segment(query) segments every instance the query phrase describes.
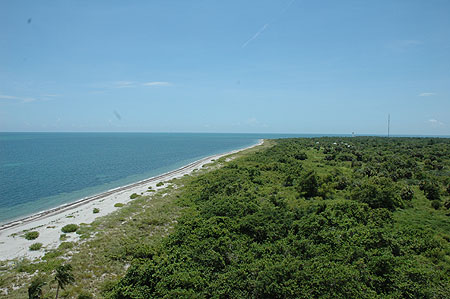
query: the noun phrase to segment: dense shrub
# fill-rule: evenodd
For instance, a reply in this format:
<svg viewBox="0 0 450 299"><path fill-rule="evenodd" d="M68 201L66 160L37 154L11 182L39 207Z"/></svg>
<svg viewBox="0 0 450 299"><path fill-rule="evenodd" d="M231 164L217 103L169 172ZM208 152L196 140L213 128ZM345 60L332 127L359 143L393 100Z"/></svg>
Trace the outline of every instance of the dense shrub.
<svg viewBox="0 0 450 299"><path fill-rule="evenodd" d="M294 156L295 159L300 160L306 160L307 158L307 154L303 152L299 152L301 153L296 153Z"/></svg>
<svg viewBox="0 0 450 299"><path fill-rule="evenodd" d="M435 200L440 200L439 187L436 183L433 183L429 181L424 181L426 182L422 182L420 186L420 189L424 191L424 193L428 200L432 201Z"/></svg>
<svg viewBox="0 0 450 299"><path fill-rule="evenodd" d="M410 201L412 200L414 196L414 192L411 187L407 186L406 186L402 188L400 196L403 201Z"/></svg>
<svg viewBox="0 0 450 299"><path fill-rule="evenodd" d="M319 179L314 171L308 171L303 174L298 180L296 185L298 191L300 195L307 198L311 198L320 195L318 194L319 186Z"/></svg>
<svg viewBox="0 0 450 299"><path fill-rule="evenodd" d="M116 203L115 202L114 207L122 207L125 205L122 203Z"/></svg>
<svg viewBox="0 0 450 299"><path fill-rule="evenodd" d="M40 250L42 248L43 244L41 243L36 243L32 244L29 248L29 250L34 251Z"/></svg>
<svg viewBox="0 0 450 299"><path fill-rule="evenodd" d="M92 299L94 298L93 295L92 295L89 293L85 291L82 292L82 293L78 295L77 299Z"/></svg>
<svg viewBox="0 0 450 299"><path fill-rule="evenodd" d="M398 188L390 179L381 177L372 177L364 181L359 187L355 188L352 194L352 199L368 204L371 208L386 208L393 211L397 207L403 207L403 203Z"/></svg>
<svg viewBox="0 0 450 299"><path fill-rule="evenodd" d="M93 211L94 214L98 213L101 211L97 208L94 208Z"/></svg>
<svg viewBox="0 0 450 299"><path fill-rule="evenodd" d="M70 233L74 232L78 230L79 226L75 224L68 224L63 227L62 227L61 231L64 233Z"/></svg>
<svg viewBox="0 0 450 299"><path fill-rule="evenodd" d="M162 182L158 182L156 185L156 187L159 187L164 185L164 183Z"/></svg>
<svg viewBox="0 0 450 299"><path fill-rule="evenodd" d="M107 298L356 298L450 298L449 263L448 222L443 221L443 211L430 212L421 195L413 199L417 184L416 169L420 172L421 180L432 180L438 187L447 185L446 174L424 168L422 160L440 155L443 165L449 165L450 143L447 139L433 139L431 146L425 139L363 138L282 139L268 149L233 161L221 168L197 177L180 191L180 203L184 209L173 232L156 247L151 243L139 244L131 254L134 258L124 277L104 291ZM297 159L296 154L307 153L306 160ZM326 161L326 155L346 158ZM325 150L317 150L318 144ZM356 157L349 163L349 157Z"/></svg>
<svg viewBox="0 0 450 299"><path fill-rule="evenodd" d="M442 206L442 202L441 204L440 200L432 200L431 202L431 206L436 210L440 209Z"/></svg>
<svg viewBox="0 0 450 299"><path fill-rule="evenodd" d="M24 236L25 238L25 239L29 240L33 240L39 237L39 232L35 231L28 231L30 232L26 232Z"/></svg>
<svg viewBox="0 0 450 299"><path fill-rule="evenodd" d="M139 195L135 193L134 193L130 195L130 199L134 199L138 197L139 197Z"/></svg>

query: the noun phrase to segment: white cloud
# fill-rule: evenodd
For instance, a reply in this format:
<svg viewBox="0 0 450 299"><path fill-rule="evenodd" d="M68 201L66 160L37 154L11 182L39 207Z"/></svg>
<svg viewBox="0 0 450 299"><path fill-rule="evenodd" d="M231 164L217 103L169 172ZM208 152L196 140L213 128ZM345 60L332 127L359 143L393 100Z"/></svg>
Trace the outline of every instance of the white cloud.
<svg viewBox="0 0 450 299"><path fill-rule="evenodd" d="M422 42L418 40L395 40L388 44L387 47L397 52L403 52L411 48L417 47L418 46L422 44Z"/></svg>
<svg viewBox="0 0 450 299"><path fill-rule="evenodd" d="M404 47L413 46L422 44L422 42L418 40L401 40L397 41L397 42L399 46L400 45Z"/></svg>
<svg viewBox="0 0 450 299"><path fill-rule="evenodd" d="M260 127L267 128L268 126L267 124L263 123L262 123L255 118L256 117L251 117L245 121L245 124L251 127Z"/></svg>
<svg viewBox="0 0 450 299"><path fill-rule="evenodd" d="M0 99L11 100L19 101L22 102L26 103L35 101L37 99L30 97L21 97L6 95L0 95Z"/></svg>
<svg viewBox="0 0 450 299"><path fill-rule="evenodd" d="M46 97L59 97L62 95L58 94L44 94L41 96Z"/></svg>
<svg viewBox="0 0 450 299"><path fill-rule="evenodd" d="M436 119L429 119L428 122L433 126L443 126L444 124L444 123Z"/></svg>
<svg viewBox="0 0 450 299"><path fill-rule="evenodd" d="M171 84L170 82L160 81L155 81L151 82L147 82L142 84L144 86L170 86Z"/></svg>
<svg viewBox="0 0 450 299"><path fill-rule="evenodd" d="M427 92L423 92L425 93L421 93L417 96L424 97L435 96L436 94L437 93Z"/></svg>
<svg viewBox="0 0 450 299"><path fill-rule="evenodd" d="M92 85L91 86L97 90L92 91L91 93L97 94L99 93L103 93L108 90L112 89L133 88L138 88L144 86L156 87L157 86L170 86L173 84L172 83L164 81L152 81L148 82L132 81L120 80L122 81L117 81L104 83L100 83ZM58 95L53 95L56 96Z"/></svg>
<svg viewBox="0 0 450 299"><path fill-rule="evenodd" d="M135 87L135 82L129 81L118 81L113 83L113 87L118 88L126 88Z"/></svg>

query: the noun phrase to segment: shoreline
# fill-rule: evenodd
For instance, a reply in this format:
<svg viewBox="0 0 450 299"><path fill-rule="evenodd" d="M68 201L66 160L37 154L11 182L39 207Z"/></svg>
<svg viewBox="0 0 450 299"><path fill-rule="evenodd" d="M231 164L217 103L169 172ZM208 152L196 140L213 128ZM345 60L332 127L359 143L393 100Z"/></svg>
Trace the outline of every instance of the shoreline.
<svg viewBox="0 0 450 299"><path fill-rule="evenodd" d="M264 139L259 139L257 143L247 147L205 157L171 171L126 185L111 189L101 193L90 196L21 218L0 225L0 260L9 260L20 257L36 258L45 254L44 250L36 251L29 251L28 246L36 242L43 243L44 249L52 249L57 247L60 243L59 238L61 226L71 223L90 223L99 217L104 216L118 209L112 207L115 202L127 203L133 200L128 197L133 193L142 194L143 192L148 191L148 187L152 187L155 191L166 187L165 185L157 188L156 184L192 173L195 169L201 169L204 165L222 157L264 144ZM39 231L40 235L38 239L30 241L22 237L23 231L34 230ZM100 207L101 213L93 214L92 207ZM77 239L76 235L71 237ZM49 235L52 232L53 236ZM47 230L50 228L51 232Z"/></svg>

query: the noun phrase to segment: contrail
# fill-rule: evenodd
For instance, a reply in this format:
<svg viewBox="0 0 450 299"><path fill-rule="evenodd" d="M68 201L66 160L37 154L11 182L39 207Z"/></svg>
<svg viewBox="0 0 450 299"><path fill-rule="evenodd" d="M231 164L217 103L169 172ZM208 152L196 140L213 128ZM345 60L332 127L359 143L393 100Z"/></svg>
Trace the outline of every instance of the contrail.
<svg viewBox="0 0 450 299"><path fill-rule="evenodd" d="M242 48L245 48L248 44L259 36L269 25L269 23L267 23L262 27L261 28L261 29L249 39L242 45Z"/></svg>
<svg viewBox="0 0 450 299"><path fill-rule="evenodd" d="M270 21L262 26L254 35L243 44L242 45L241 47L244 48L251 42L255 39L267 29L268 26L284 14L287 10L296 0L291 0L286 7L282 10L280 14L279 14Z"/></svg>

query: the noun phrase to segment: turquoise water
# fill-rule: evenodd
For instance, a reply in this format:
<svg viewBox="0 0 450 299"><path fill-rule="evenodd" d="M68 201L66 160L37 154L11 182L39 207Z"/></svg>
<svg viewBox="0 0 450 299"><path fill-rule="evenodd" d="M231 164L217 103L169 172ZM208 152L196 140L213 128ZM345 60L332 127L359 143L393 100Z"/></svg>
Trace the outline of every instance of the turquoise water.
<svg viewBox="0 0 450 299"><path fill-rule="evenodd" d="M222 153L252 145L262 138L305 137L318 137L326 135L310 134L192 134L184 133L0 133L0 224L70 202L173 170L196 160L215 154Z"/></svg>
<svg viewBox="0 0 450 299"><path fill-rule="evenodd" d="M263 137L267 138L288 137L288 135L218 134L136 133L0 133L0 224L67 203L117 187L170 171L204 157L249 146L256 143L259 138Z"/></svg>

